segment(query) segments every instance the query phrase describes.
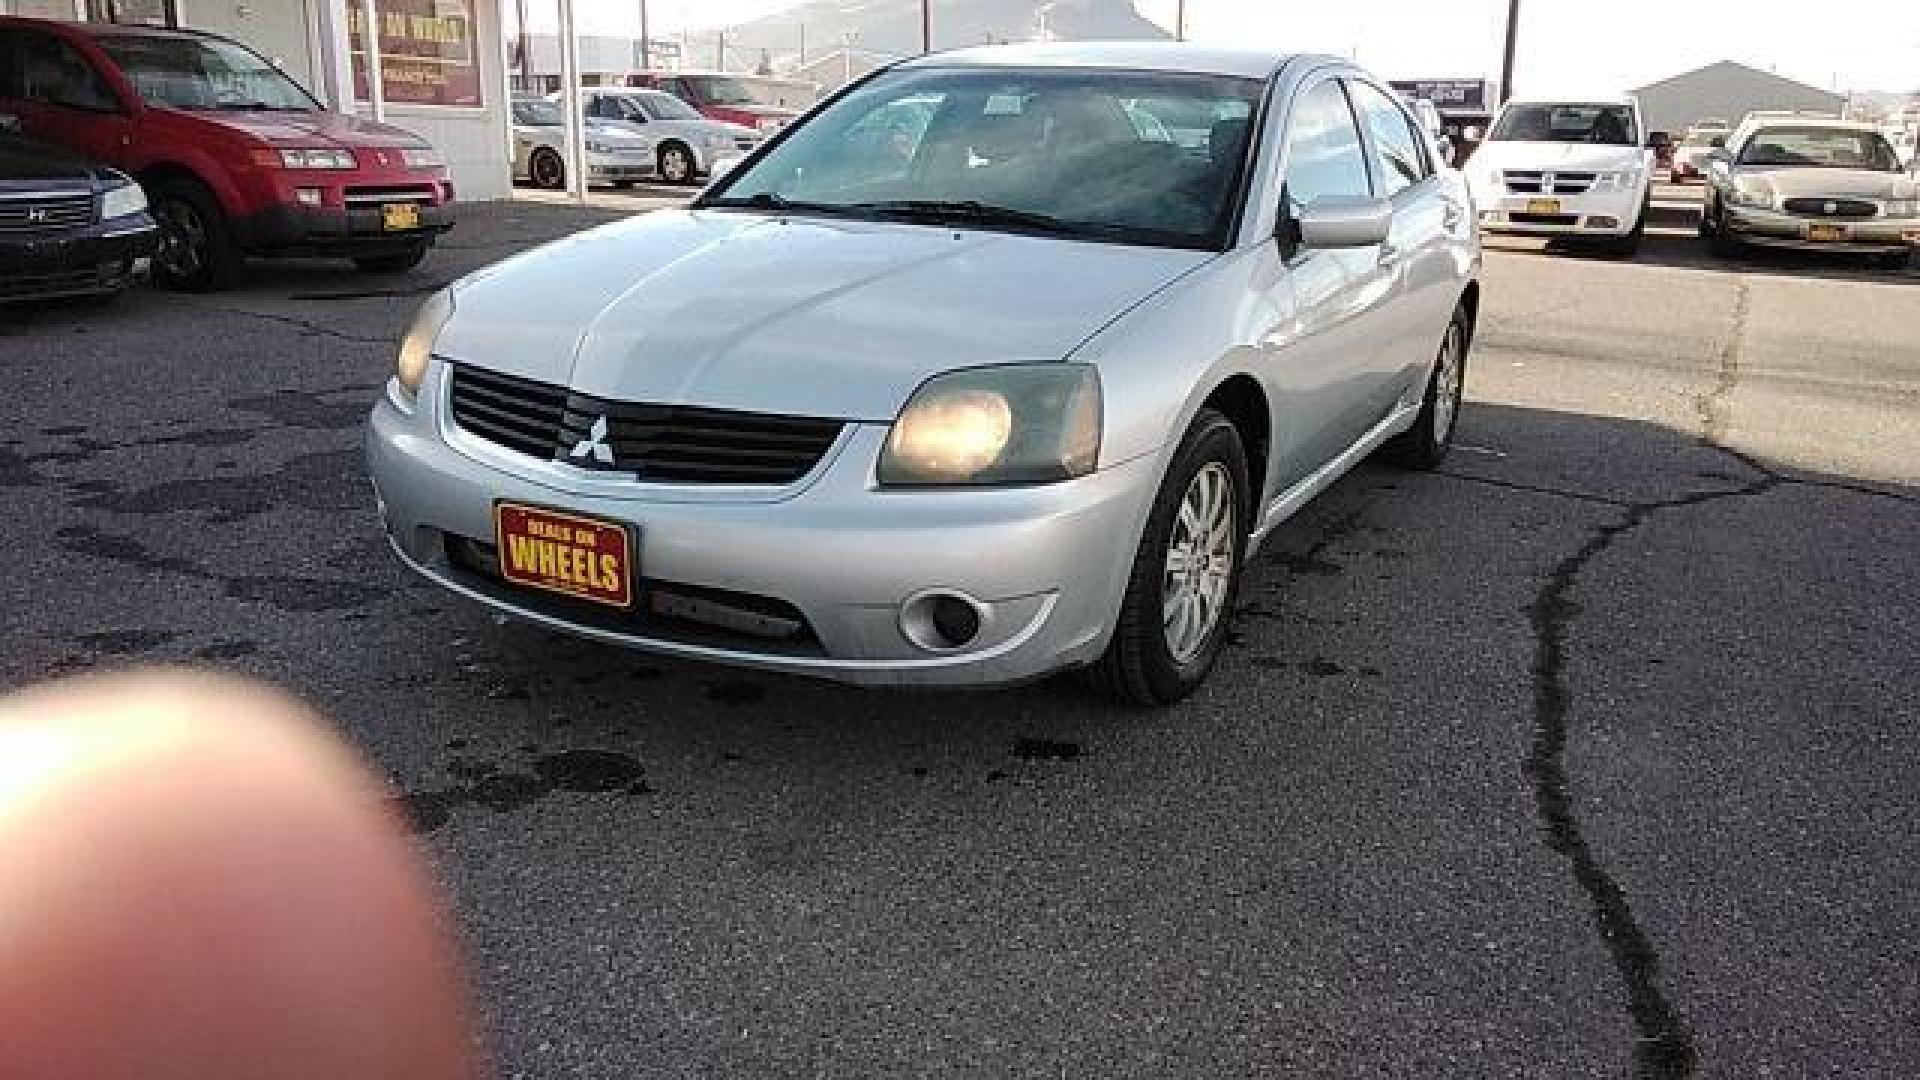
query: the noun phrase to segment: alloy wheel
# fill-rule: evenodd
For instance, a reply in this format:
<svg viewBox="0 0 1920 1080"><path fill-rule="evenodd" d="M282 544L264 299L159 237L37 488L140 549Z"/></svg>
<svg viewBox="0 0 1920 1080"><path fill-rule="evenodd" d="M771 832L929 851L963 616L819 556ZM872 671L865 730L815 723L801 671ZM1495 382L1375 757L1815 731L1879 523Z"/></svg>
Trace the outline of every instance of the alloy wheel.
<svg viewBox="0 0 1920 1080"><path fill-rule="evenodd" d="M1462 396L1464 367L1461 361L1464 354L1464 333L1457 322L1448 327L1437 363L1435 378L1433 437L1436 446L1445 446L1452 433Z"/></svg>
<svg viewBox="0 0 1920 1080"><path fill-rule="evenodd" d="M670 145L661 150L659 166L662 178L672 183L683 183L690 177L692 170L691 161L686 151L677 146Z"/></svg>
<svg viewBox="0 0 1920 1080"><path fill-rule="evenodd" d="M547 189L556 189L563 186L564 178L564 168L558 156L548 151L535 155L532 165L533 178L536 186Z"/></svg>
<svg viewBox="0 0 1920 1080"><path fill-rule="evenodd" d="M197 211L184 200L172 199L160 204L158 215L161 232L159 249L155 257L169 273L180 278L188 278L199 272L207 262L209 240L206 224Z"/></svg>
<svg viewBox="0 0 1920 1080"><path fill-rule="evenodd" d="M1183 498L1169 537L1163 576L1163 632L1168 650L1176 664L1188 664L1201 654L1225 610L1234 567L1238 531L1236 495L1231 475L1220 461L1210 461L1193 477Z"/></svg>

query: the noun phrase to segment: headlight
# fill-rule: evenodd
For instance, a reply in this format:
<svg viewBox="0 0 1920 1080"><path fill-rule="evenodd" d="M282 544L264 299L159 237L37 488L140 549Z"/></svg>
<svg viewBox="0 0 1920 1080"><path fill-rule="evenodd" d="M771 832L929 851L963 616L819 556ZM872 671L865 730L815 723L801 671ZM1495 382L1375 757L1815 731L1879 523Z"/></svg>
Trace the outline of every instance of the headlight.
<svg viewBox="0 0 1920 1080"><path fill-rule="evenodd" d="M1920 216L1920 199L1906 199L1904 200L1889 200L1883 204L1883 210L1884 216L1892 218L1906 218Z"/></svg>
<svg viewBox="0 0 1920 1080"><path fill-rule="evenodd" d="M411 170L426 170L444 167L444 160L435 148L427 146L404 148L403 153L406 167Z"/></svg>
<svg viewBox="0 0 1920 1080"><path fill-rule="evenodd" d="M421 305L400 341L396 362L395 380L411 395L416 392L424 376L438 336L453 314L454 308L451 292L444 288L432 295Z"/></svg>
<svg viewBox="0 0 1920 1080"><path fill-rule="evenodd" d="M279 152L280 162L286 169L317 170L348 170L356 168L357 162L351 151L343 149L309 148L293 149L281 148Z"/></svg>
<svg viewBox="0 0 1920 1080"><path fill-rule="evenodd" d="M1774 195L1770 187L1763 183L1750 180L1740 180L1735 183L1728 195L1728 201L1734 205L1759 209L1772 209L1774 204Z"/></svg>
<svg viewBox="0 0 1920 1080"><path fill-rule="evenodd" d="M1102 419L1101 385L1093 368L1082 365L1044 364L969 369L935 377L916 390L892 428L879 462L878 479L884 485L978 485L1046 483L1091 473L1097 461Z"/></svg>
<svg viewBox="0 0 1920 1080"><path fill-rule="evenodd" d="M141 187L129 179L119 186L107 190L102 197L101 216L104 221L139 214L148 208L148 201Z"/></svg>
<svg viewBox="0 0 1920 1080"><path fill-rule="evenodd" d="M1603 172L1597 175L1594 186L1595 190L1622 190L1629 189L1637 185L1639 178L1639 174L1636 170Z"/></svg>

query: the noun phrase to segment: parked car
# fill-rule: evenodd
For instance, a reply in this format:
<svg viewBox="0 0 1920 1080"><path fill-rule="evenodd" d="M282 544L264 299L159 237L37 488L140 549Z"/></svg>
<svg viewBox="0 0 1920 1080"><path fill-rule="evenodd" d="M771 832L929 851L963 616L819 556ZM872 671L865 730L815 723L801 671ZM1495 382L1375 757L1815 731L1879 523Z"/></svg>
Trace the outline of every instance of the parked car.
<svg viewBox="0 0 1920 1080"><path fill-rule="evenodd" d="M1750 119L1728 139L1726 147L1709 164L1701 232L1719 255L1738 255L1748 246L1814 248L1872 255L1891 266L1904 266L1920 240L1920 183L1903 169L1894 149L1873 124L1788 118Z"/></svg>
<svg viewBox="0 0 1920 1080"><path fill-rule="evenodd" d="M795 80L766 79L734 73L680 71L642 71L630 73L626 78L627 86L662 91L682 101L707 118L720 122L740 125L764 133L776 131L790 123L801 109L771 103L792 98ZM767 84L756 94L756 83Z"/></svg>
<svg viewBox="0 0 1920 1080"><path fill-rule="evenodd" d="M566 149L564 145L563 106L557 101L532 98L515 98L511 104L513 119L513 178L517 182L523 179L540 188L559 190L567 187ZM658 174L656 141L627 125L587 117L582 120L590 184L599 183L625 188Z"/></svg>
<svg viewBox="0 0 1920 1080"><path fill-rule="evenodd" d="M1682 184L1702 180L1709 161L1725 143L1725 133L1712 134L1693 131L1685 135L1675 151L1670 173L1673 183Z"/></svg>
<svg viewBox="0 0 1920 1080"><path fill-rule="evenodd" d="M617 88L584 88L582 95L587 116L596 121L626 125L655 143L656 170L661 179L674 184L696 184L700 176L710 174L715 158L748 154L759 145L762 136L753 128L708 119L677 98L660 90Z"/></svg>
<svg viewBox="0 0 1920 1080"><path fill-rule="evenodd" d="M1143 704L1174 702L1198 686L1222 648L1242 566L1272 529L1376 449L1408 467L1434 467L1451 445L1480 295L1480 252L1463 180L1434 166L1420 125L1383 83L1343 60L1155 43L989 46L910 60L859 83L680 208L631 218L473 273L425 303L400 344L395 376L371 414L367 450L386 531L401 560L433 581L502 612L609 642L688 657L881 685L1006 684L1086 665L1121 699ZM847 134L908 100L940 102L906 160L868 153ZM1141 137L1126 104L1183 101L1219 117L1202 148Z"/></svg>
<svg viewBox="0 0 1920 1080"><path fill-rule="evenodd" d="M344 256L368 272L398 272L419 264L438 233L450 226L453 188L441 158L429 145L405 130L327 111L274 65L238 43L213 35L186 31L0 17L0 123L102 161L140 180L162 233L153 271L162 284L203 291L233 284L248 256Z"/></svg>
<svg viewBox="0 0 1920 1080"><path fill-rule="evenodd" d="M157 240L157 230L141 187L124 173L85 160L50 145L0 130L0 301L67 296L112 296L145 277Z"/></svg>
<svg viewBox="0 0 1920 1080"><path fill-rule="evenodd" d="M1616 254L1631 256L1639 249L1650 207L1654 161L1635 101L1514 101L1504 107L1467 169L1484 231L1542 236L1600 244Z"/></svg>

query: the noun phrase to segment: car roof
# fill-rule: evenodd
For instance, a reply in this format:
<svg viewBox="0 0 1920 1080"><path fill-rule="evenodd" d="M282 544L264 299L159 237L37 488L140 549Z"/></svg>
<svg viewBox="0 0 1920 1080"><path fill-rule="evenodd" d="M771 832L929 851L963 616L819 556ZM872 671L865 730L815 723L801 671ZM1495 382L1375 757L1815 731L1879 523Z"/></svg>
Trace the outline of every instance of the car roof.
<svg viewBox="0 0 1920 1080"><path fill-rule="evenodd" d="M1120 41L1114 42L1045 42L976 47L933 53L904 62L901 67L1005 67L1010 66L1126 69L1219 75L1268 79L1294 55L1264 50L1211 47L1178 42Z"/></svg>

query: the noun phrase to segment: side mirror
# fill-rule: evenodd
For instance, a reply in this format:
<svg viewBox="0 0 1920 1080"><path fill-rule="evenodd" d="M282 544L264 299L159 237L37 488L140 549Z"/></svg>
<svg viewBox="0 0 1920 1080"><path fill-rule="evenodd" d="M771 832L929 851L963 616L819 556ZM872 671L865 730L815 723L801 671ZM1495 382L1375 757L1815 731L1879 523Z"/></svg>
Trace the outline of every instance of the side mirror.
<svg viewBox="0 0 1920 1080"><path fill-rule="evenodd" d="M1378 246L1388 241L1393 220L1392 203L1384 198L1350 202L1317 202L1298 212L1297 221L1300 244L1307 249L1345 249Z"/></svg>
<svg viewBox="0 0 1920 1080"><path fill-rule="evenodd" d="M1670 133L1663 131L1656 131L1649 134L1648 144L1652 149L1663 150L1672 146L1673 141Z"/></svg>

